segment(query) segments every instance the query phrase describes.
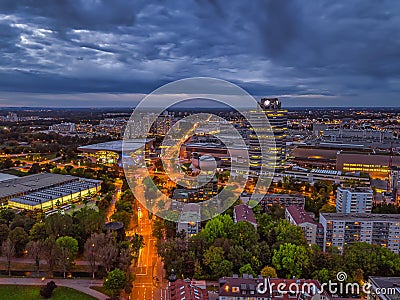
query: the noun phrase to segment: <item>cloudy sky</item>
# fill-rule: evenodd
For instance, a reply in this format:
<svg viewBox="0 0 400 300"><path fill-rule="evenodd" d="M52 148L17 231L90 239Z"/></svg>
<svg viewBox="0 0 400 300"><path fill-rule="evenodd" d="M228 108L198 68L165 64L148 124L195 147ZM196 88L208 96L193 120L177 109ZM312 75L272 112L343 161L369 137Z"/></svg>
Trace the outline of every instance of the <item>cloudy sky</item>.
<svg viewBox="0 0 400 300"><path fill-rule="evenodd" d="M239 1L211 0L207 1L67 0L0 0L0 106L48 106L57 107L132 106L147 93L164 84L182 78L197 76L210 76L234 82L255 96L279 96L287 106L400 106L400 4L398 0L267 0Z"/></svg>

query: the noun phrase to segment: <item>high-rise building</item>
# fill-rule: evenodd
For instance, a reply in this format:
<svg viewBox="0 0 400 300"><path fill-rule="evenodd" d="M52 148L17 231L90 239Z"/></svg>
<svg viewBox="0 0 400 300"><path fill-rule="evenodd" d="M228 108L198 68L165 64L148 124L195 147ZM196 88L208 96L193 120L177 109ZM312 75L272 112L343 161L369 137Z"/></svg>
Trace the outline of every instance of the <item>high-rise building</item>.
<svg viewBox="0 0 400 300"><path fill-rule="evenodd" d="M326 251L326 248L330 246L337 248L341 252L343 252L345 245L361 242L378 245L386 248L398 254L400 250L400 214L364 214L328 213L320 213L320 222L324 229L324 241L323 250Z"/></svg>
<svg viewBox="0 0 400 300"><path fill-rule="evenodd" d="M263 98L259 103L262 111L256 111L250 112L249 118L250 124L256 127L252 129L252 133L250 135L249 148L249 152L251 169L256 173L260 170L263 162L263 158L261 152L261 144L268 149L268 154L270 157L264 157L264 163L269 170L275 162L275 167L279 169L283 166L285 159L285 144L284 140L286 136L287 126L287 110L281 108L281 102L276 98ZM264 115L267 117L271 127L271 128L266 127Z"/></svg>
<svg viewBox="0 0 400 300"><path fill-rule="evenodd" d="M389 179L390 189L392 192L393 198L397 203L399 192L400 172L400 167L392 166L390 170Z"/></svg>
<svg viewBox="0 0 400 300"><path fill-rule="evenodd" d="M339 213L371 213L372 209L373 196L373 192L370 188L366 187L346 188L348 187L340 187L337 189L336 206L336 211Z"/></svg>

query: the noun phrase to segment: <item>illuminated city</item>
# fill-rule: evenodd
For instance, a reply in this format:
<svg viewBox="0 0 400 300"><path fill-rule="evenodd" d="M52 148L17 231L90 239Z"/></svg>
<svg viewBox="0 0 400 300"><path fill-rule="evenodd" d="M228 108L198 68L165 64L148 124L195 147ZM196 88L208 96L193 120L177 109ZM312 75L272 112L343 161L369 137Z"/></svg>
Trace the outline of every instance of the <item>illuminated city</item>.
<svg viewBox="0 0 400 300"><path fill-rule="evenodd" d="M0 3L0 32L2 47L0 60L0 300L38 299L227 300L332 300L337 299L400 300L400 125L399 4L392 1L323 2L283 1L193 1L149 2L141 1L52 1L41 4L23 0Z"/></svg>

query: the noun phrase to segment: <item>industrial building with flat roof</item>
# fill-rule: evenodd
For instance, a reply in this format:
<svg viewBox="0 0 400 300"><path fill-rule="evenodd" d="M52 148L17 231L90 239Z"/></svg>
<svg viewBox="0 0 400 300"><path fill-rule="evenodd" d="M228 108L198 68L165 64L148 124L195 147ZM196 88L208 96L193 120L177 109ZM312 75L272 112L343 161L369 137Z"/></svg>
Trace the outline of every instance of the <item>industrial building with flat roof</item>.
<svg viewBox="0 0 400 300"><path fill-rule="evenodd" d="M83 197L96 194L100 189L101 181L97 180L87 179L66 175L47 173L42 173L23 177L14 178L0 182L0 204L16 208L32 210L37 209L45 210L54 208L54 206L77 201Z"/></svg>

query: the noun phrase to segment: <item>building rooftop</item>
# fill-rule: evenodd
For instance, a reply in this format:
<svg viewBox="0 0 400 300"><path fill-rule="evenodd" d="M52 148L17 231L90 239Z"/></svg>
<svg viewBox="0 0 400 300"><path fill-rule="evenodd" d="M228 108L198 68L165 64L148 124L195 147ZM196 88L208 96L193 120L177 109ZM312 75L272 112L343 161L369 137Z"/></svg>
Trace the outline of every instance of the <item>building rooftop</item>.
<svg viewBox="0 0 400 300"><path fill-rule="evenodd" d="M121 222L109 222L105 224L104 224L103 228L106 230L110 230L115 231L120 230L124 228L124 224Z"/></svg>
<svg viewBox="0 0 400 300"><path fill-rule="evenodd" d="M191 204L185 204L179 217L179 222L182 223L196 222L197 223L201 221L201 210L200 205L193 203L189 203Z"/></svg>
<svg viewBox="0 0 400 300"><path fill-rule="evenodd" d="M286 299L300 299L300 295L302 299L311 299L314 294L322 288L317 280L291 279L269 278L264 278L260 276L256 278L246 274L243 274L243 279L236 275L233 277L224 277L219 279L219 296L232 297L244 297L255 298ZM262 283L262 289L266 292L257 291L257 286ZM300 292L295 295L291 295L291 291ZM279 293L277 289L278 285L283 293ZM323 294L327 295L325 291Z"/></svg>
<svg viewBox="0 0 400 300"><path fill-rule="evenodd" d="M11 197L20 194L29 192L33 192L44 188L65 183L71 182L78 179L78 177L68 175L64 175L49 173L41 173L39 174L31 175L22 177L18 177L6 180L0 182L0 198Z"/></svg>
<svg viewBox="0 0 400 300"><path fill-rule="evenodd" d="M312 213L306 211L302 208L298 206L290 206L286 208L286 209L293 219L298 225L307 222L313 224L318 224L316 223L311 215Z"/></svg>
<svg viewBox="0 0 400 300"><path fill-rule="evenodd" d="M338 187L338 189L343 190L345 190L354 193L373 193L372 189L369 187L361 187L363 186L355 187L348 187L344 186L342 187Z"/></svg>
<svg viewBox="0 0 400 300"><path fill-rule="evenodd" d="M400 299L400 277L369 277L369 281L373 284L372 289L376 288L385 289L393 288L396 292L391 295L388 292L385 296L386 298L396 300Z"/></svg>
<svg viewBox="0 0 400 300"><path fill-rule="evenodd" d="M122 141L122 140L106 142L102 143L81 146L77 148L79 151L86 152L109 151L113 152L122 153L123 149L123 145L125 151L130 151L134 152L138 150L151 140L152 139L147 139L144 138L140 139L133 139L125 140L125 142Z"/></svg>
<svg viewBox="0 0 400 300"><path fill-rule="evenodd" d="M0 182L11 179L18 178L18 177L13 175L2 173L0 173Z"/></svg>
<svg viewBox="0 0 400 300"><path fill-rule="evenodd" d="M234 207L234 211L235 219L236 222L245 221L249 222L255 225L257 225L257 222L255 218L253 210L248 206L246 204L242 204Z"/></svg>
<svg viewBox="0 0 400 300"><path fill-rule="evenodd" d="M311 173L321 174L332 175L341 175L342 173L341 171L331 170L317 169L313 169L312 168Z"/></svg>
<svg viewBox="0 0 400 300"><path fill-rule="evenodd" d="M396 222L400 222L400 214L378 214L356 213L320 213L320 217L321 216L328 220L359 221L366 221L364 222L373 221L379 221Z"/></svg>
<svg viewBox="0 0 400 300"><path fill-rule="evenodd" d="M170 290L169 288L170 298L168 299L175 300L183 300L181 299L190 300L207 300L209 299L208 295L207 290L201 288L195 285L191 281L187 279L183 280L181 279L176 280L178 281L172 282L170 284Z"/></svg>

